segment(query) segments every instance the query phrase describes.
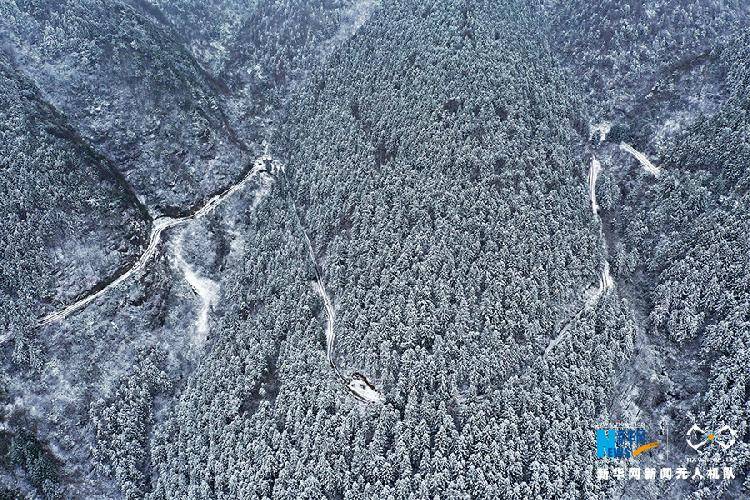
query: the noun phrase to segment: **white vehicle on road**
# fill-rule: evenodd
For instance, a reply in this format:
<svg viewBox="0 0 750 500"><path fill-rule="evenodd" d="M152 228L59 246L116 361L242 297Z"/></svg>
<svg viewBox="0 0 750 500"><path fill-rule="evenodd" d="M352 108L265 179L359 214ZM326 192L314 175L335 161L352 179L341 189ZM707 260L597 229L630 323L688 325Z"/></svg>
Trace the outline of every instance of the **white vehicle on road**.
<svg viewBox="0 0 750 500"><path fill-rule="evenodd" d="M383 396L368 380L365 376L358 372L353 372L351 380L348 385L348 388L354 396L366 402L377 403L383 401Z"/></svg>

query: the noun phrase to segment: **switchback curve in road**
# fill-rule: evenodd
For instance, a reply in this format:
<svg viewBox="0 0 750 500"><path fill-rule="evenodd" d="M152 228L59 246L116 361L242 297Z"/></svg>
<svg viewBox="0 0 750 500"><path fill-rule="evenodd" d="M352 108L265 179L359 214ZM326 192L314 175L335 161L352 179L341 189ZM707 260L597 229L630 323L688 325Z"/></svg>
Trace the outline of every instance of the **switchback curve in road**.
<svg viewBox="0 0 750 500"><path fill-rule="evenodd" d="M255 160L252 168L243 178L233 185L212 197L201 207L191 214L179 218L159 217L153 220L148 245L136 262L131 267L126 269L106 284L96 286L92 291L65 307L42 317L39 321L39 326L43 327L62 320L91 303L122 283L136 273L143 269L152 256L156 253L163 232L168 229L187 222L204 216L211 212L224 201L242 188L251 180L260 174L266 172L266 163L272 160L270 155L267 151Z"/></svg>

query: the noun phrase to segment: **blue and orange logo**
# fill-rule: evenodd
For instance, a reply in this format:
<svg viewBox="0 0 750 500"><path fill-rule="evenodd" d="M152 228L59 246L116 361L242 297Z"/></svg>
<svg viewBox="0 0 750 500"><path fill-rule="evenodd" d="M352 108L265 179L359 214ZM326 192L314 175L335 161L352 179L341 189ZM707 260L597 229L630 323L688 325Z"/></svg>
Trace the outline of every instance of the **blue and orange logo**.
<svg viewBox="0 0 750 500"><path fill-rule="evenodd" d="M649 440L645 429L641 428L601 428L596 430L596 436L597 458L629 458L634 457L658 447L660 442L653 440Z"/></svg>

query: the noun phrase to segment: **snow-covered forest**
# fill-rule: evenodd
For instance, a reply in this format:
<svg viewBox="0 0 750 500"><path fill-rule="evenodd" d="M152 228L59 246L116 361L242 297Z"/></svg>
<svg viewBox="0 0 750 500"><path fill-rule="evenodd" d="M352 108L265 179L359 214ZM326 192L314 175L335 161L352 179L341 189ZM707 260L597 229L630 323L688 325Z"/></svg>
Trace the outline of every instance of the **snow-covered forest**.
<svg viewBox="0 0 750 500"><path fill-rule="evenodd" d="M668 0L583 2L579 0L0 0L0 408L0 498L298 499L508 498L750 498L750 119L750 6L741 0ZM597 477L595 429L604 422L630 422L676 436L652 458L669 467L732 466L736 480L604 481ZM684 433L696 422L706 426L729 424L738 435L731 450L696 454L685 444Z"/></svg>

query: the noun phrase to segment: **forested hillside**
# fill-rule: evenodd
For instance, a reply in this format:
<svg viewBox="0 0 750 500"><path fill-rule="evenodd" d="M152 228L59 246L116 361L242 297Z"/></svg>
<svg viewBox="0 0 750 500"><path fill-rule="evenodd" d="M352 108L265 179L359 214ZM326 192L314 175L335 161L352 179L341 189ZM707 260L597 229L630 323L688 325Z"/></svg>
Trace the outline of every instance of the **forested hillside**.
<svg viewBox="0 0 750 500"><path fill-rule="evenodd" d="M0 50L0 193L0 207L2 256L0 260L0 339L3 356L3 372L0 376L0 399L4 408L0 433L0 462L3 471L2 492L7 497L17 488L7 489L7 475L23 469L25 481L11 480L30 496L55 497L59 491L55 483L61 479L61 463L35 435L35 424L12 406L9 372L15 383L25 369L32 373L46 364L47 356L37 332L36 316L90 291L100 282L132 262L143 245L149 224L148 215L111 164L87 145L59 112L43 100L37 88L16 69L12 56Z"/></svg>
<svg viewBox="0 0 750 500"><path fill-rule="evenodd" d="M573 0L546 0L543 5L551 19L549 30L564 61L575 67L575 75L582 80L582 85L595 101L601 101L600 110L612 112L612 106L626 112L639 105L639 100L650 93L670 92L670 82L660 81L667 77L694 70L713 56L713 49L728 35L729 29L750 13L746 4L737 0L694 0L688 1L662 0L583 3ZM703 75L704 85L712 82Z"/></svg>
<svg viewBox="0 0 750 500"><path fill-rule="evenodd" d="M726 68L719 53L737 26L746 26L750 15L750 4L736 0L672 0L580 2L576 0L545 0L543 4L548 20L548 33L563 65L569 69L592 110L590 119L594 122L610 122L613 128L610 138L615 141L623 140L660 150L667 147L671 137L693 123L700 114L712 114L726 97Z"/></svg>
<svg viewBox="0 0 750 500"><path fill-rule="evenodd" d="M350 0L316 1L303 0L285 1L266 0L254 1L202 1L188 0L170 1L150 0L158 10L146 10L165 25L172 27L192 54L222 87L225 99L224 111L238 134L247 142L257 140L258 133L272 124L292 86L300 81L365 20L372 10L371 2Z"/></svg>
<svg viewBox="0 0 750 500"><path fill-rule="evenodd" d="M16 70L10 55L0 51L0 113L2 189L0 216L6 229L0 235L3 251L1 288L3 311L1 324L3 339L16 338L14 356L34 364L39 363L33 344L28 344L29 336L34 337L34 315L42 310L56 307L96 286L98 282L131 262L143 243L148 224L147 214L108 161L94 152L76 133L57 110L43 101L37 88Z"/></svg>
<svg viewBox="0 0 750 500"><path fill-rule="evenodd" d="M249 34L258 49L233 58L232 75L263 65L294 68L281 79L251 70L248 85L228 77L219 79L207 59L192 57L188 39L193 35L185 26L171 21L172 12L141 2L67 2L64 6L52 3L1 1L4 76L22 82L21 98L14 84L3 85L11 177L2 185L11 232L4 231L5 252L2 314L5 375L1 482L7 490L32 496L113 497L122 492L139 495L149 487L150 440L146 434L160 412L169 410L173 395L213 341L210 331L214 316L222 316L224 304L200 295L195 283L205 285L218 294L223 274L245 266L236 254L245 248L245 224L270 187L268 176L237 178L254 168L253 160L262 150L260 143L278 123L276 116L288 89L364 21L372 8L342 3L298 9L286 4L252 4L254 20L242 33L267 28L262 45ZM156 234L153 228L170 219L158 216L194 213L210 194L240 185L241 189L200 220ZM41 315L103 290L104 294L60 323L39 328ZM242 48L241 33L224 34L230 46ZM121 283L119 278L136 264L141 268ZM61 155L78 155L75 161L52 160ZM47 121L54 123L42 132L36 129ZM198 128L186 126L193 119L203 124ZM36 142L47 148L35 153ZM66 138L81 150L65 145Z"/></svg>
<svg viewBox="0 0 750 500"><path fill-rule="evenodd" d="M648 309L647 329L664 358L676 360L675 364L663 363L663 378L654 385L657 391L668 395L648 411L673 419L677 428L689 428L692 418L714 424L725 421L739 430L740 444L728 457L737 469L747 471L750 461L747 439L748 401L747 384L748 326L747 307L750 290L748 279L748 173L748 62L748 31L739 31L717 55L727 70L726 87L728 96L715 114L698 118L695 125L676 137L662 158L665 175L656 183L644 177L628 182L622 198L620 214L613 219L630 261L638 263L634 274L619 270L623 280L631 282L645 296ZM717 491L731 497L739 497L741 486L704 483L704 494L715 495ZM724 456L715 454L701 459L703 464Z"/></svg>
<svg viewBox="0 0 750 500"><path fill-rule="evenodd" d="M0 0L0 350L0 498L298 499L443 498L748 498L748 340L750 333L749 151L750 9L737 0L645 1L407 0ZM595 429L615 423L642 425L663 441L665 429L673 438L648 457L669 467L731 465L736 481L601 480ZM696 422L710 430L727 422L738 432L735 446L698 455L688 448L683 435Z"/></svg>
<svg viewBox="0 0 750 500"><path fill-rule="evenodd" d="M147 206L155 213L180 213L240 176L249 157L246 145L237 138L221 107L221 88L190 56L173 34L135 8L121 2L72 0L68 2L16 6L15 2L5 2L2 12L4 28L21 67L34 79L53 104L63 111L93 147L113 160Z"/></svg>
<svg viewBox="0 0 750 500"><path fill-rule="evenodd" d="M381 8L296 97L278 144L283 145L287 184L261 210L268 212L237 290L244 299L225 316L217 344L180 398L173 417L157 430L161 442L153 456L160 475L153 496L310 498L426 495L428 491L444 491L447 496L541 496L594 494L598 491L587 456L593 438L586 429L607 402L613 363L626 355L631 326L615 295L606 294L596 307L579 315L558 347L545 356L545 349L568 320L580 311L603 266L602 246L586 197L583 145L587 136L579 105L546 51L530 41L540 35L529 10L516 3L426 7L407 2L391 2ZM344 372L363 371L386 393L383 407L363 407L345 393L324 359L322 312L308 283L313 277L287 198L298 207L336 308L337 356ZM249 269L275 269L274 282L262 281ZM559 423L549 428L541 418L541 407ZM278 244L291 236L297 244L278 251ZM563 442L576 442L577 453L564 448Z"/></svg>
<svg viewBox="0 0 750 500"><path fill-rule="evenodd" d="M616 415L622 417L635 411L654 428L687 429L696 421L710 427L727 423L737 430L740 444L727 453L716 452L699 457L680 441L671 448L671 463L704 466L724 462L747 472L747 317L747 213L747 5L730 2L691 2L678 5L656 1L637 6L613 2L575 13L578 3L569 2L570 11L549 11L566 68L573 74L594 79L586 84L594 111L589 123L606 122L602 144L595 148L604 165L600 201L614 277L636 318L635 364L616 378ZM739 481L717 483L644 485L632 480L621 494L640 498L685 497L698 489L700 497L743 498L748 485L742 472ZM644 170L633 157L613 146L621 141L632 142L658 165L658 177ZM555 31L570 20L577 29Z"/></svg>

